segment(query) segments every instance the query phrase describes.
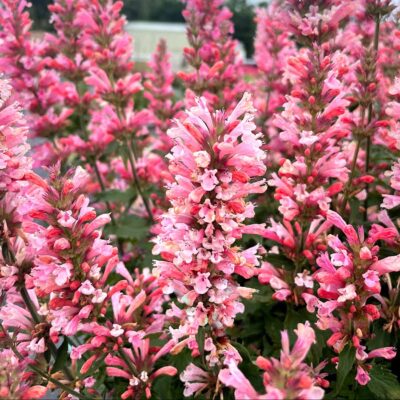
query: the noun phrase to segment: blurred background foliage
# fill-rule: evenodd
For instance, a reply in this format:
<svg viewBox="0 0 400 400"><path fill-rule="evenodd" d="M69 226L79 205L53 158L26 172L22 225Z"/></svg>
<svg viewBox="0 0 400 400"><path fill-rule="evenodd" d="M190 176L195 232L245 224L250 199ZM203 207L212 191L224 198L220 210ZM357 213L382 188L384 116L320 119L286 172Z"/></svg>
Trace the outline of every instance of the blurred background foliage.
<svg viewBox="0 0 400 400"><path fill-rule="evenodd" d="M184 22L182 15L183 5L182 0L123 0L124 4L124 13L129 21L148 21L171 22ZM233 13L233 20L235 28L235 36L243 45L246 51L247 57L251 57L253 53L253 38L255 33L254 14L254 9L256 5L262 6L265 2L254 0L227 0L226 5L230 8ZM32 4L31 15L34 21L34 29L41 30L50 30L49 17L49 13L47 7L51 2L51 0L31 0Z"/></svg>

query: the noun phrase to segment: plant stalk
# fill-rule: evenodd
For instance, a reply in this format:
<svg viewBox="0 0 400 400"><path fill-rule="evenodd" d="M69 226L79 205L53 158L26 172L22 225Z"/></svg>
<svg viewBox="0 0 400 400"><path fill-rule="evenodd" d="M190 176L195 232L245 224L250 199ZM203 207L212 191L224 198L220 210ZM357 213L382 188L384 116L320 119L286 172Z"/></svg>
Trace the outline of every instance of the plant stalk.
<svg viewBox="0 0 400 400"><path fill-rule="evenodd" d="M375 60L376 62L379 45L379 39L380 27L381 17L379 13L375 17L375 25L374 36L373 47L375 55ZM371 147L372 137L368 135L366 145L366 154L365 171L367 175L370 169ZM364 203L364 220L367 220L368 201L369 183L366 186L366 197ZM372 101L368 107L367 122L369 126L372 120L373 108Z"/></svg>
<svg viewBox="0 0 400 400"><path fill-rule="evenodd" d="M150 204L147 198L144 194L142 190L136 168L134 156L133 154L131 145L130 145L128 140L124 139L124 143L126 147L126 151L128 156L128 160L131 168L134 179L134 183L138 192L142 199L150 220L153 224L154 222L154 217L151 210Z"/></svg>

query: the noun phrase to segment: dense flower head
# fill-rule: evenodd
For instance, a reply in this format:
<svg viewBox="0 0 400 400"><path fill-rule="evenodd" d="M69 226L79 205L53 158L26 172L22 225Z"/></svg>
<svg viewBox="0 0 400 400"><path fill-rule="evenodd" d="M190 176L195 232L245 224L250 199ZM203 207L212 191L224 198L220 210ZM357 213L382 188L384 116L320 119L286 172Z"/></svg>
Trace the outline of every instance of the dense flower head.
<svg viewBox="0 0 400 400"><path fill-rule="evenodd" d="M97 216L93 208L89 206L89 199L80 192L88 180L88 175L80 167L61 177L57 167L50 171L50 183L46 182L36 175L32 174L28 178L43 189L43 197L35 210L31 212L31 216L45 225L36 224L25 228L33 233L36 246L36 256L33 261L34 265L28 279L28 286L34 288L39 297L53 295L49 305L49 312L53 315L51 333L53 340L57 342L57 337L60 332L66 335L73 335L77 331L80 320L87 320L92 314L100 315L104 312L102 305L108 296L105 284L107 278L117 263L118 257L114 248L105 240L101 239L101 228L111 220L107 214Z"/></svg>
<svg viewBox="0 0 400 400"><path fill-rule="evenodd" d="M26 154L30 148L27 142L27 135L28 133L26 121L23 117L20 105L11 99L11 86L7 80L0 80L0 124L1 128L0 139L1 146L0 153L0 192L2 197L8 191L12 192L20 188L20 181L28 170L30 170L30 160Z"/></svg>
<svg viewBox="0 0 400 400"><path fill-rule="evenodd" d="M189 335L184 341L193 351L197 352L193 338L201 327L209 327L211 336L207 338L205 348L210 353L207 357L209 363L214 366L222 356L226 361L232 356L236 361L240 358L234 348L224 345L224 341L213 343L212 336L223 336L227 327L232 326L235 316L244 310L239 297L249 298L254 290L239 286L232 274L238 274L245 278L253 276L259 263L258 246L243 250L233 244L245 233L251 233L252 226L244 226L244 220L254 215L254 205L245 199L250 193L261 193L266 190L264 180L252 181L266 171L263 161L265 155L261 148L260 134L254 134L253 109L250 96L246 94L231 113L218 112L210 113L204 98L197 100L197 106L188 111L186 121L176 121L176 127L170 129L169 134L175 143L169 156L170 172L176 177L166 193L173 207L161 218L161 232L155 240L154 254L160 254L163 260L154 262L160 277L159 282L165 293L174 293L185 308L181 310L175 306L167 313L180 321L180 328L172 331L172 336L178 340Z"/></svg>
<svg viewBox="0 0 400 400"><path fill-rule="evenodd" d="M132 52L131 45L132 41L129 35L124 31L125 19L120 12L123 6L123 2L108 0L104 2L96 0L96 1L87 2L77 14L75 23L82 31L82 35L80 39L83 53L88 59L92 59L98 67L119 77L124 75L132 69L133 63L130 61ZM104 46L104 40L107 40L107 46Z"/></svg>
<svg viewBox="0 0 400 400"><path fill-rule="evenodd" d="M396 355L392 348L387 354L380 349L367 354L364 340L370 337L370 326L373 321L380 318L380 309L370 300L381 292L381 276L390 272L399 271L398 256L379 259L378 254L379 248L376 243L379 240L386 240L394 237L397 233L391 228L383 228L374 227L366 238L362 227L357 230L347 223L336 213L331 211L328 215L328 221L341 230L346 238L345 244L336 236L327 236L328 246L332 249L331 253L326 252L321 254L317 261L318 268L314 274L314 278L319 287L317 293L319 297L309 294L302 295L307 303L307 309L311 312L317 309L318 320L317 325L320 329L332 331L332 335L327 343L340 353L347 344L354 346L357 351L356 355L360 368L364 368L363 376L356 380L361 384L366 384L369 379L364 379L368 374L368 369L363 364L369 358L378 357L391 358Z"/></svg>
<svg viewBox="0 0 400 400"><path fill-rule="evenodd" d="M25 109L30 111L28 122L33 134L45 137L52 137L60 130L65 128L68 124L68 118L72 112L66 104L64 97L68 91L69 85L62 82L59 75L55 70L48 68L48 61L47 56L48 48L47 41L34 41L30 35L30 28L32 24L27 9L31 4L23 0L6 0L0 8L0 20L2 27L0 31L0 37L2 41L2 48L0 52L0 63L3 72L12 79L11 84L16 91L16 95L21 104Z"/></svg>
<svg viewBox="0 0 400 400"><path fill-rule="evenodd" d="M324 0L320 1L308 1L300 2L293 0L287 1L290 11L287 15L287 20L288 28L301 40L307 45L315 41L325 42L329 37L333 36L335 32L339 27L340 22L349 16L355 10L357 2L349 1Z"/></svg>
<svg viewBox="0 0 400 400"><path fill-rule="evenodd" d="M279 300L292 301L296 304L302 303L302 294L313 292L313 279L309 269L314 264L319 252L325 248L324 236L329 228L325 220L333 202L341 197L341 193L349 180L348 160L352 150L342 145L350 137L352 117L347 113L350 102L348 98L352 87L348 84L350 76L355 67L353 60L335 49L335 44L331 36L333 30L324 29L324 25L338 28L337 23L348 16L350 4L336 5L332 2L313 2L305 4L288 4L288 11L282 14L283 21L294 27L292 31L293 40L299 40L305 46L289 55L284 61L283 75L291 87L281 110L275 113L272 120L273 125L278 129L278 142L279 170L270 175L269 185L275 187L274 197L279 203L278 209L283 219L282 223L271 219L270 226L263 232L263 236L280 244L277 252L289 259L296 266L295 271L283 268L277 268L269 263L264 263L259 275L259 281L272 287L275 291L274 298ZM299 30L303 22L304 30Z"/></svg>

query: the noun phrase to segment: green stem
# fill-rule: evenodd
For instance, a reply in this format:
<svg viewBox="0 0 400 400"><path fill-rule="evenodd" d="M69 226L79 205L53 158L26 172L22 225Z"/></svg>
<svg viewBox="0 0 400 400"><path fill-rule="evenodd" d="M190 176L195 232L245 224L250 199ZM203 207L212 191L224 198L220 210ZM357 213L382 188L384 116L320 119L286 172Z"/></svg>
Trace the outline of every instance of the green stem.
<svg viewBox="0 0 400 400"><path fill-rule="evenodd" d="M31 300L27 290L25 286L24 286L20 288L20 293L24 301L26 306L32 317L32 318L36 325L37 324L41 323L41 320L38 314L37 313L35 308Z"/></svg>
<svg viewBox="0 0 400 400"><path fill-rule="evenodd" d="M66 392L80 399L91 399L91 397L86 396L78 392L77 392L61 382L54 378L53 378L49 375L35 366L33 365L28 365L28 368L32 369L35 372L40 375L47 380Z"/></svg>
<svg viewBox="0 0 400 400"><path fill-rule="evenodd" d="M377 58L377 54L379 46L380 21L381 17L380 14L375 15L375 27L374 36L373 47L375 54L375 62ZM368 136L366 146L366 154L365 171L367 175L370 168L371 146L372 139L371 136ZM368 220L367 219L368 199L369 185L368 183L366 186L366 197L364 203L364 220ZM368 114L367 118L368 126L372 120L373 109L372 100L368 107Z"/></svg>
<svg viewBox="0 0 400 400"><path fill-rule="evenodd" d="M132 375L137 377L139 376L138 372L136 368L132 362L126 354L123 349L124 348L119 348L118 351L119 354L124 361L127 365Z"/></svg>
<svg viewBox="0 0 400 400"><path fill-rule="evenodd" d="M143 202L151 222L154 223L154 219L149 202L142 189L140 183L135 164L135 157L129 140L125 137L121 140L126 147L126 151L134 179L134 184ZM115 105L116 112L118 119L122 122L124 118L124 113L119 105Z"/></svg>
<svg viewBox="0 0 400 400"><path fill-rule="evenodd" d="M353 157L351 169L349 178L346 184L344 191L344 196L342 204L340 210L339 214L342 215L346 207L348 200L348 199L350 192L350 188L352 184L353 179L355 175L356 168L358 156L360 150L361 144L361 138L358 138L356 148Z"/></svg>
<svg viewBox="0 0 400 400"><path fill-rule="evenodd" d="M48 374L39 368L32 364L28 364L27 367L41 376L61 389L78 398L83 399L89 399L92 397L88 397L72 389L58 380L52 377ZM6 329L0 324L1 329L7 338L10 342L10 346L12 350L17 357L20 361L24 361L25 359L18 350L15 346Z"/></svg>
<svg viewBox="0 0 400 400"><path fill-rule="evenodd" d="M97 164L97 162L94 158L93 164L93 168L94 170L102 192L105 192L105 188L106 189L99 170ZM105 201L109 214L110 212L111 221L113 225L116 225L116 222L113 216L113 214L111 210L111 206L109 202L107 201Z"/></svg>
<svg viewBox="0 0 400 400"><path fill-rule="evenodd" d="M124 143L126 147L126 152L128 156L128 160L131 168L134 179L134 183L138 192L142 199L150 220L153 224L154 223L154 219L149 202L147 198L144 194L142 190L137 172L135 164L134 156L132 152L132 149L130 145L128 140L124 139Z"/></svg>

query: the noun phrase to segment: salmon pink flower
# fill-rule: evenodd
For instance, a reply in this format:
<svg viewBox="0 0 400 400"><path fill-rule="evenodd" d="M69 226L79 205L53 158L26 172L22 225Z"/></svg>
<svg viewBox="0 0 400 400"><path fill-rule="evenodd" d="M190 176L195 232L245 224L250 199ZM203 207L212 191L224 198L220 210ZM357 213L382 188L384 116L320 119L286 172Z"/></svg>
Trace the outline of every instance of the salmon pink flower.
<svg viewBox="0 0 400 400"><path fill-rule="evenodd" d="M258 246L251 250L241 250L232 244L245 233L244 219L254 216L253 205L245 200L250 193L261 193L265 191L264 180L253 180L266 172L263 162L265 157L258 134L253 133L252 113L253 109L249 95L245 95L231 114L218 111L210 114L205 99L199 99L196 106L187 112L187 119L182 123L178 121L168 134L176 141L169 156L171 173L176 177L166 193L173 207L161 219L161 232L155 240L154 254L160 254L164 261L156 261L156 269L160 276L160 284L165 293L175 292L179 301L186 306L179 315L180 329L172 332L177 341L185 336L194 337L200 326L209 325L216 336L223 335L225 327L232 326L235 316L244 310L239 300L241 293L251 296L251 291L241 291L233 276L234 272L247 279L253 276L259 263L257 255ZM198 346L190 345L194 352Z"/></svg>

